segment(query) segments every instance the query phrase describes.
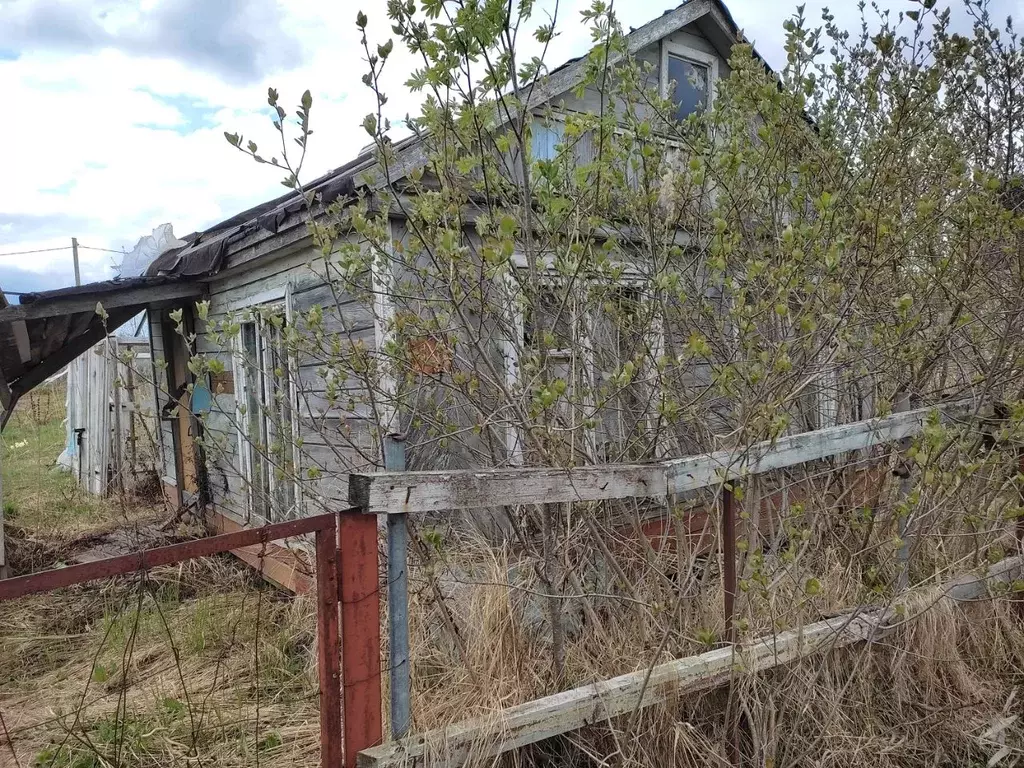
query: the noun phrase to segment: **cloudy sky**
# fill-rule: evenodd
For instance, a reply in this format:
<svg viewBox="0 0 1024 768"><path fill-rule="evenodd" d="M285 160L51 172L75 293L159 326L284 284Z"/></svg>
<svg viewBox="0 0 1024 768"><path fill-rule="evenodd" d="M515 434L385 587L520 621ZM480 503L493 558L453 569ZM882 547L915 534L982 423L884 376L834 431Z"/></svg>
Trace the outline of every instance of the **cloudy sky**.
<svg viewBox="0 0 1024 768"><path fill-rule="evenodd" d="M389 34L384 0L85 0L0 0L0 94L10 108L0 133L0 289L18 292L57 287L73 283L70 249L37 253L11 253L69 246L71 236L79 239L85 280L108 278L118 255L97 249L122 250L163 222L171 222L179 235L202 229L281 192L279 173L255 164L227 146L222 134L226 129L269 146L275 138L265 102L267 86L277 87L288 106L308 87L314 96L313 137L304 177L311 178L354 157L367 140L359 124L373 104L359 77L366 70L353 17L360 6L370 17L370 40L381 41ZM729 0L728 5L737 22L772 65L782 64L782 21L798 3L794 0ZM548 56L551 65L586 51L590 37L578 14L590 0L560 0L561 33ZM672 0L633 0L615 5L625 26L638 26L672 6ZM409 70L398 65L388 86L390 117L398 121L416 105L398 86ZM993 0L1000 14L1024 15L1024 0ZM852 23L855 13L853 0L836 0L837 15ZM913 8L912 0L879 0L892 9ZM821 2L808 0L808 16L819 19ZM555 0L541 0L549 10Z"/></svg>

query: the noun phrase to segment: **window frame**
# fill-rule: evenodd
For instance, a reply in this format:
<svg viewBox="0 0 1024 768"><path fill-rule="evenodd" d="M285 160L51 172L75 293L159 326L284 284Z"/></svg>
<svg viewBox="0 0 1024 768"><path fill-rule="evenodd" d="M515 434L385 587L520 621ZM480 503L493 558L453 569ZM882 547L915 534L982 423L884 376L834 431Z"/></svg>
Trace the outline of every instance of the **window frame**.
<svg viewBox="0 0 1024 768"><path fill-rule="evenodd" d="M668 58L672 56L708 69L708 92L707 103L704 108L705 112L710 110L713 106L719 72L719 59L717 55L705 52L684 44L663 39L661 47L659 88L661 96L667 99L672 97L669 93Z"/></svg>
<svg viewBox="0 0 1024 768"><path fill-rule="evenodd" d="M515 338L502 340L501 347L507 385L511 389L520 384L522 375L519 349L526 350L525 328L527 311L518 300L519 292L514 280L510 276L503 279L507 287L512 314L510 324ZM590 334L593 324L593 311L589 307L582 318L583 336L573 350L549 350L548 356L559 361L571 361L573 356L578 355L592 391L596 384L597 370L591 347ZM641 301L650 297L647 280L632 265L623 265L623 272L615 282L617 287L637 291ZM506 431L507 460L511 466L522 466L524 438L518 426L510 424ZM652 352L657 359L665 348L664 318L657 311L649 332L652 343ZM540 283L555 285L561 279L554 267L554 256L542 257ZM525 256L516 250L512 258L511 269L517 272L528 270ZM587 433L587 448L595 458L598 454L597 431L593 430ZM581 318L574 313L569 320L573 328ZM580 277L580 282L589 288L593 280ZM587 408L595 411L596 404L588 403ZM662 446L657 447L659 455L663 453ZM648 418L657 418L652 413ZM564 358L560 353L567 353Z"/></svg>
<svg viewBox="0 0 1024 768"><path fill-rule="evenodd" d="M263 490L267 498L267 503L258 505L254 496L254 466L250 436L251 415L248 411L250 389L254 386L259 389L260 411L260 439L269 441L267 405L267 386L269 379L265 357L271 350L272 339L266 334L261 316L264 311L279 312L284 318L284 329L293 323L290 284L283 293L277 293L275 298L261 296L262 302L244 307L240 321L241 330L235 340L233 359L236 384L235 401L240 474L245 487L247 520L254 515L260 516L269 523L303 516L304 508L301 483L299 477L300 453L298 445L300 415L296 382L297 362L285 349L288 365L285 375L287 390L285 406L288 410L290 423L291 458L296 475L292 483L290 509L274 509L279 483L273 466L266 468L267 487ZM246 326L251 326L258 357L256 361L249 361L245 341ZM255 383L250 381L250 374L254 367L258 369ZM241 412L244 403L247 412ZM266 456L260 462L267 462Z"/></svg>

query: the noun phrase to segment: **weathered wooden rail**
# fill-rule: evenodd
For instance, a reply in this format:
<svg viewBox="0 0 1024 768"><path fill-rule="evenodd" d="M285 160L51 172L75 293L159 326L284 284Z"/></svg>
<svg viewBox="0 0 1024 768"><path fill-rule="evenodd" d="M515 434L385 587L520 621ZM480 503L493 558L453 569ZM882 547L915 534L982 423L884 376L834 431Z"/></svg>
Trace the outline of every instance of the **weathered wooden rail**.
<svg viewBox="0 0 1024 768"><path fill-rule="evenodd" d="M365 513L377 515L408 514L509 505L584 502L669 496L845 453L870 448L919 435L930 415L938 411L945 420L969 417L978 408L972 401L959 401L936 408L923 408L894 415L781 438L736 449L647 464L592 465L569 468L521 468L451 471L389 472L351 475L349 500Z"/></svg>
<svg viewBox="0 0 1024 768"><path fill-rule="evenodd" d="M967 399L727 450L648 464L595 465L569 468L522 468L456 471L384 472L350 477L350 501L365 514L389 516L389 531L405 529L405 515L492 507L666 497L707 488L721 487L723 503L722 545L725 568L723 581L728 629L736 592L735 513L728 484L765 473L857 451L895 444L921 434L935 416L944 422L973 420L983 409ZM885 624L888 614L881 610L829 620L755 641L746 647L733 646L552 696L433 733L405 737L393 732L393 742L360 753L359 765L382 767L421 763L428 758L431 765L457 765L472 746L474 755L492 756L665 700L671 696L712 687L729 678L737 659L750 671L766 669L827 648L848 645L889 631ZM408 638L406 600L392 591L388 607L391 637ZM404 548L391 547L388 568L390 585L407 571ZM392 687L406 697L409 689L407 649L403 649L406 664L392 667ZM392 700L392 712L409 722L408 704ZM961 593L974 593L976 585L958 582ZM1019 561L1000 573L1019 573Z"/></svg>

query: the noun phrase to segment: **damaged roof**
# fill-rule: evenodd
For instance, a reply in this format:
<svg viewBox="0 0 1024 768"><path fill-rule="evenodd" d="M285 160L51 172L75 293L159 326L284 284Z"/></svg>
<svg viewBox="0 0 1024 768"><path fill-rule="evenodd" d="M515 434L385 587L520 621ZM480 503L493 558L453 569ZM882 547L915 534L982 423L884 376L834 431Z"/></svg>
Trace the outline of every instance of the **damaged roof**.
<svg viewBox="0 0 1024 768"><path fill-rule="evenodd" d="M149 276L169 275L187 277L211 277L222 269L233 247L261 231L271 235L277 234L285 221L304 210L307 205L300 193L293 191L235 215L200 233L185 236L186 246L164 252L146 271ZM722 0L686 0L626 35L629 49L634 52L671 32L708 15L712 16L717 27L725 31L730 41L738 39L740 31ZM304 191L314 193L320 205L329 205L340 197L355 194L359 175L373 168L377 164L372 152L364 151L354 159L322 176L306 186ZM568 91L584 76L586 56L569 60L545 74L544 83L558 83L554 88L540 87L531 100L530 109L554 95ZM412 135L397 142L392 146L399 156L396 166L399 176L416 164L419 137ZM402 154L411 156L403 161Z"/></svg>
<svg viewBox="0 0 1024 768"><path fill-rule="evenodd" d="M275 199L250 208L202 232L185 236L186 245L163 253L148 267L147 276L209 277L219 273L232 246L259 231L276 234L287 219L305 209L306 203L299 192L290 192ZM364 153L353 160L315 180L304 189L308 193L314 193L318 202L323 205L329 205L339 198L355 193L357 175L376 163L371 153ZM416 137L411 137L395 145L399 149L412 143Z"/></svg>
<svg viewBox="0 0 1024 768"><path fill-rule="evenodd" d="M21 294L19 305L8 305L5 298L0 299L0 404L4 411L0 427L5 425L19 399L142 311L200 297L204 289L202 284L182 276L142 276L106 281L44 292Z"/></svg>

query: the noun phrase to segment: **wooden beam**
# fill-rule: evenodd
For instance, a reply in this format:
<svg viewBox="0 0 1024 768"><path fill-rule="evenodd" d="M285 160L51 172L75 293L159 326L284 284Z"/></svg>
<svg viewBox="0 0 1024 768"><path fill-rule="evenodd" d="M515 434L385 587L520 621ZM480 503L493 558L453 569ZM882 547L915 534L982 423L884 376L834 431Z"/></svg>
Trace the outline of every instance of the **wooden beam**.
<svg viewBox="0 0 1024 768"><path fill-rule="evenodd" d="M20 358L22 363L29 363L32 358L28 330L25 321L17 321L11 324L11 328L18 350Z"/></svg>
<svg viewBox="0 0 1024 768"><path fill-rule="evenodd" d="M273 542L263 544L253 545L232 550L231 554L260 572L265 579L279 587L298 595L312 594L314 584L310 568L297 551ZM222 513L210 512L207 517L208 525L217 533L234 533L247 528Z"/></svg>
<svg viewBox="0 0 1024 768"><path fill-rule="evenodd" d="M350 476L349 497L352 504L371 514L414 513L508 505L578 502L637 497L666 496L667 474L660 465L618 464L613 465L590 465L572 468L515 468L486 470L424 471L397 473L354 474Z"/></svg>
<svg viewBox="0 0 1024 768"><path fill-rule="evenodd" d="M45 360L54 354L69 341L74 315L62 315L54 317L46 318L42 323L43 327L42 340L39 346L39 361ZM19 321L20 325L25 325L24 321Z"/></svg>
<svg viewBox="0 0 1024 768"><path fill-rule="evenodd" d="M94 312L99 303L108 311L123 307L137 307L141 309L148 304L201 296L205 291L205 284L191 283L171 283L110 291L99 291L94 294L77 294L72 296L44 299L24 305L14 305L0 308L0 323L21 320L34 320L61 315Z"/></svg>
<svg viewBox="0 0 1024 768"><path fill-rule="evenodd" d="M506 469L357 474L350 476L349 497L352 504L371 514L416 513L525 504L582 502L644 497L662 497L713 486L727 480L787 467L851 451L869 448L920 433L930 414L937 409L948 419L970 414L974 406L971 401L962 401L782 438L739 449L727 450L658 463L593 465L570 468L510 468Z"/></svg>
<svg viewBox="0 0 1024 768"><path fill-rule="evenodd" d="M16 403L16 398L12 393L11 389L2 369L0 369L0 407L3 411L3 423L6 424Z"/></svg>
<svg viewBox="0 0 1024 768"><path fill-rule="evenodd" d="M983 574L967 574L957 579L946 586L945 591L946 596L958 602L970 602L992 598L993 594L993 586L998 585L997 593L1020 579L1024 573L1024 556L1015 556L1001 561L987 569Z"/></svg>
<svg viewBox="0 0 1024 768"><path fill-rule="evenodd" d="M728 479L735 479L801 464L856 450L863 450L920 434L931 414L937 409L946 420L967 416L977 407L972 400L958 402L898 413L886 417L847 424L758 443L743 449L726 450L708 454L667 461L665 467L670 492L681 493L711 486Z"/></svg>
<svg viewBox="0 0 1024 768"><path fill-rule="evenodd" d="M723 648L581 687L501 711L492 716L475 719L361 752L358 765L362 768L423 765L438 766L461 765L471 754L475 759L488 758L686 695L719 687L738 671L745 674L767 670L828 649L841 647L882 636L892 631L885 624L890 614L886 612L852 614L826 620L798 629L760 638L747 645Z"/></svg>

